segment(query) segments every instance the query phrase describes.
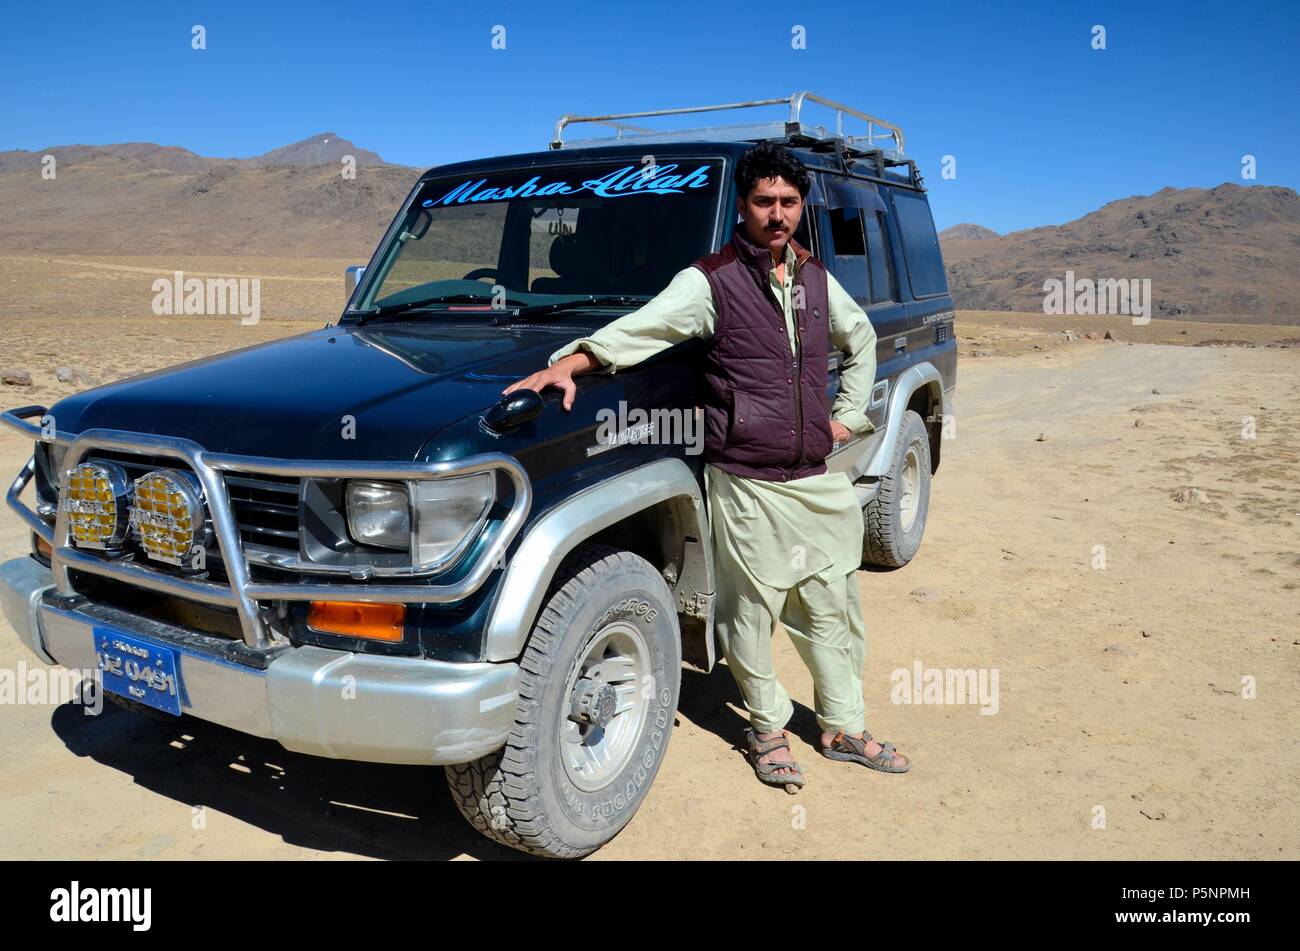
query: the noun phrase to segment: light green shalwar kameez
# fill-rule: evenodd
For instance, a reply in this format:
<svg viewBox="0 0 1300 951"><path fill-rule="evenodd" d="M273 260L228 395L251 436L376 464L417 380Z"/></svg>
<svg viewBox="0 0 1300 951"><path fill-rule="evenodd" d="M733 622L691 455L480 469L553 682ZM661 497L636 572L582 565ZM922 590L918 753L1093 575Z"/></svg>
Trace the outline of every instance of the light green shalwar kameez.
<svg viewBox="0 0 1300 951"><path fill-rule="evenodd" d="M771 644L774 619L779 618L814 679L814 707L821 729L856 734L865 729L860 675L865 658L865 629L854 576L861 559L863 525L855 491L844 473L827 473L784 482L745 478L706 464L705 474L716 571L715 629L756 731L777 732L789 722L794 706L774 673ZM554 352L549 363L582 349L593 355L612 374L691 337L712 336L718 315L707 279L699 269L689 266L678 273L666 289L641 308ZM830 343L846 353L831 417L859 435L874 429L863 411L874 382L876 334L865 314L833 277L828 275ZM783 308L792 350L797 348L792 300L797 260L787 243L783 281L774 267L769 270L769 289Z"/></svg>

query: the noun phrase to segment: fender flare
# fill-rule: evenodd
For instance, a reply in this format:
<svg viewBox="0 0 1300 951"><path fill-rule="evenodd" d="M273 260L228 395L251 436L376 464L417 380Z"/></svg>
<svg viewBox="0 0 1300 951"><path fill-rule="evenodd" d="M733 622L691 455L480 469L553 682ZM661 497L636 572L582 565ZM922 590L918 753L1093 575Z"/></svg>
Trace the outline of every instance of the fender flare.
<svg viewBox="0 0 1300 951"><path fill-rule="evenodd" d="M569 497L540 517L527 529L514 555L510 557L485 629L483 660L493 662L513 660L521 654L545 594L563 558L576 546L607 527L653 505L678 497L687 497L694 515L694 528L705 558L708 590L713 591L713 565L708 523L699 481L688 465L681 459L665 457L600 482Z"/></svg>
<svg viewBox="0 0 1300 951"><path fill-rule="evenodd" d="M947 414L949 407L948 391L944 389L942 377L938 369L928 362L921 362L910 367L898 376L893 385L884 427L883 437L873 451L869 446L854 467L862 476L880 477L887 473L893 457L898 436L898 422L906 410L911 399L917 390L935 383L940 394L941 413Z"/></svg>

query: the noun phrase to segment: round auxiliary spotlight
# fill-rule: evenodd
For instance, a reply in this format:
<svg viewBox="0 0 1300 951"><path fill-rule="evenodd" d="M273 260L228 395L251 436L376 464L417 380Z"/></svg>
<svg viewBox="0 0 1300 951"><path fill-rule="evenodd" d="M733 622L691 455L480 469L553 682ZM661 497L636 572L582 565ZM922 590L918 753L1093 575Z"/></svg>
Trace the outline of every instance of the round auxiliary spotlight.
<svg viewBox="0 0 1300 951"><path fill-rule="evenodd" d="M191 567L194 560L194 547L202 541L205 524L203 505L198 487L190 474L173 469L163 469L150 472L135 480L131 520L139 536L141 545L149 558L179 567Z"/></svg>
<svg viewBox="0 0 1300 951"><path fill-rule="evenodd" d="M113 551L121 548L129 531L129 502L131 483L122 467L108 462L83 462L66 472L59 501L60 508L67 513L70 538L76 547Z"/></svg>

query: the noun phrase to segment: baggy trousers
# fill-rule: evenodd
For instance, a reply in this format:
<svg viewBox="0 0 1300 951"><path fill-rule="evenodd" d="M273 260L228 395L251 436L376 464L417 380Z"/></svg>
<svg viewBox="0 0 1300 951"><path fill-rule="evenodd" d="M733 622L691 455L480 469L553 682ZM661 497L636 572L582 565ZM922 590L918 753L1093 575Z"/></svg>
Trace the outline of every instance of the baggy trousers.
<svg viewBox="0 0 1300 951"><path fill-rule="evenodd" d="M827 582L815 574L790 589L775 589L760 583L738 565L719 564L715 624L721 647L747 707L755 731L767 733L781 731L792 717L793 703L774 672L772 645L774 621L779 618L814 681L814 708L819 728L828 732L862 733L865 725L861 677L866 651L865 630L854 571Z"/></svg>

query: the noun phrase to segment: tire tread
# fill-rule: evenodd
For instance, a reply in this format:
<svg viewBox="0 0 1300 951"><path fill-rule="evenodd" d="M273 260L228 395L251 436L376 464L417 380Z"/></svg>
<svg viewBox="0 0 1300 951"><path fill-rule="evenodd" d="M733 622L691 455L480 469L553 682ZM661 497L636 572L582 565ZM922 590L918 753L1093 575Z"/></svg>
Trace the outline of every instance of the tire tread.
<svg viewBox="0 0 1300 951"><path fill-rule="evenodd" d="M898 568L907 564L910 558L904 557L901 547L901 531L897 531L892 515L900 489L899 468L906 449L905 436L913 417L920 421L919 414L909 410L903 413L898 424L898 437L889 472L880 478L876 494L862 509L864 525L863 542L863 563L881 567ZM927 438L922 462L929 467L929 444ZM923 518L925 513L918 513L918 518Z"/></svg>
<svg viewBox="0 0 1300 951"><path fill-rule="evenodd" d="M625 562L633 565L643 560L633 553L605 545L584 542L567 555L557 571L552 592L540 613L520 662L521 674L513 727L502 749L472 762L445 766L449 788L458 810L475 829L496 842L535 855L552 858L579 858L595 850L577 848L564 844L547 823L535 785L527 779L536 768L535 740L539 725L542 691L553 668L555 647L562 638L565 620L578 601L575 592L594 590L603 573Z"/></svg>

